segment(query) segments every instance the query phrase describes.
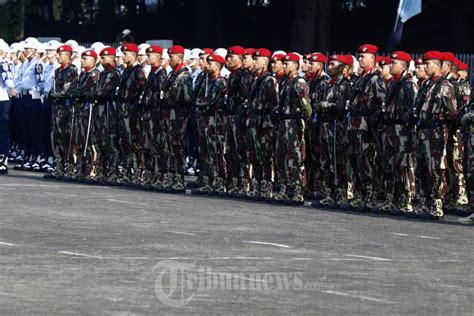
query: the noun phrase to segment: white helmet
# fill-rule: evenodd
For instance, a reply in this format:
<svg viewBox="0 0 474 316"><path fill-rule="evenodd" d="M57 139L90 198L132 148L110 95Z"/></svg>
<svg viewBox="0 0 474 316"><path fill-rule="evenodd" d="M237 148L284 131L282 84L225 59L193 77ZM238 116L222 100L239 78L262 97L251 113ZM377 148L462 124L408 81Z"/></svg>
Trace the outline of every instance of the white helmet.
<svg viewBox="0 0 474 316"><path fill-rule="evenodd" d="M186 60L190 60L190 56L191 52L189 49L185 49L184 55L183 59Z"/></svg>
<svg viewBox="0 0 474 316"><path fill-rule="evenodd" d="M139 50L139 51L138 55L146 55L146 50L152 45L150 45L146 43L143 43L138 46Z"/></svg>
<svg viewBox="0 0 474 316"><path fill-rule="evenodd" d="M10 52L10 48L6 42L0 42L0 51L6 52L6 53Z"/></svg>
<svg viewBox="0 0 474 316"><path fill-rule="evenodd" d="M76 40L70 39L66 41L65 44L66 45L68 45L74 48L75 47L79 46L78 42Z"/></svg>
<svg viewBox="0 0 474 316"><path fill-rule="evenodd" d="M52 50L56 51L59 47L61 43L55 40L50 40L46 45L46 50Z"/></svg>
<svg viewBox="0 0 474 316"><path fill-rule="evenodd" d="M77 52L78 56L81 56L82 54L86 49L84 46L77 46L75 50L73 47L74 52Z"/></svg>
<svg viewBox="0 0 474 316"><path fill-rule="evenodd" d="M38 42L37 47L37 52L40 53L44 53L42 54L46 53L46 44L45 44Z"/></svg>
<svg viewBox="0 0 474 316"><path fill-rule="evenodd" d="M163 49L162 58L163 59L171 60L170 59L170 57L168 53L168 49Z"/></svg>
<svg viewBox="0 0 474 316"><path fill-rule="evenodd" d="M10 46L10 52L15 52L23 50L21 48L21 47L20 43L15 43L17 42L13 43Z"/></svg>
<svg viewBox="0 0 474 316"><path fill-rule="evenodd" d="M219 48L215 50L214 53L216 55L218 55L224 58L225 58L227 54L227 50L223 48Z"/></svg>
<svg viewBox="0 0 474 316"><path fill-rule="evenodd" d="M351 55L353 60L353 63L352 70L353 68L352 72L357 74L359 70L360 66L360 65L357 59L354 55Z"/></svg>
<svg viewBox="0 0 474 316"><path fill-rule="evenodd" d="M286 55L288 54L284 51L280 50L273 52L272 57L278 54L281 54Z"/></svg>
<svg viewBox="0 0 474 316"><path fill-rule="evenodd" d="M189 59L199 59L199 55L201 51L201 49L199 48L195 48L190 51Z"/></svg>
<svg viewBox="0 0 474 316"><path fill-rule="evenodd" d="M29 48L34 49L38 49L39 44L40 44L38 40L36 38L30 37L26 39L25 39L24 43L24 47L25 49Z"/></svg>
<svg viewBox="0 0 474 316"><path fill-rule="evenodd" d="M101 42L96 42L92 44L90 48L92 50L98 54L102 51L103 48L105 48L105 45Z"/></svg>
<svg viewBox="0 0 474 316"><path fill-rule="evenodd" d="M121 46L119 46L116 50L116 57L123 57L124 55L121 49Z"/></svg>

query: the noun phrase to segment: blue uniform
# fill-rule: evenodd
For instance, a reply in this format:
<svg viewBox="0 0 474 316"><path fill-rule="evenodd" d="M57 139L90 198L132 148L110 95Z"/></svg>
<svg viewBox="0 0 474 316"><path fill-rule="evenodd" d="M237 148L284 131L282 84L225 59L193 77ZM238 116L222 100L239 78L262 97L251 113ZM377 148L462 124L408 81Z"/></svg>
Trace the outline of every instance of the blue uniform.
<svg viewBox="0 0 474 316"><path fill-rule="evenodd" d="M6 60L0 59L0 155L7 157L10 147L10 139L8 129L9 120L10 104L11 106L9 93L14 87L13 77L10 64Z"/></svg>

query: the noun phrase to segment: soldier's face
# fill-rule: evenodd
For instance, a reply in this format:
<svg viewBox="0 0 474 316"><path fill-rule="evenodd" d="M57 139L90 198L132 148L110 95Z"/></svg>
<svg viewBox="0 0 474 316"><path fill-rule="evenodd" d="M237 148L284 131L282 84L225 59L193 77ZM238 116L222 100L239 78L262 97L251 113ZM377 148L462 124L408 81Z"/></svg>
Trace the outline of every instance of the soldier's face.
<svg viewBox="0 0 474 316"><path fill-rule="evenodd" d="M389 75L390 73L390 65L384 65L380 68L382 68L381 71L382 78L383 77L385 77Z"/></svg>
<svg viewBox="0 0 474 316"><path fill-rule="evenodd" d="M208 64L208 66L207 71L212 74L219 74L221 69L221 64L215 61L210 61Z"/></svg>
<svg viewBox="0 0 474 316"><path fill-rule="evenodd" d="M267 68L268 62L268 58L266 57L259 57L257 56L253 58L254 60L254 69L258 70L262 70L266 68Z"/></svg>
<svg viewBox="0 0 474 316"><path fill-rule="evenodd" d="M60 64L65 64L70 62L71 58L71 54L68 52L62 51L64 52L60 52L58 56L58 60Z"/></svg>
<svg viewBox="0 0 474 316"><path fill-rule="evenodd" d="M302 64L301 69L304 72L308 72L308 71L310 67L309 61L306 59L304 59Z"/></svg>
<svg viewBox="0 0 474 316"><path fill-rule="evenodd" d="M397 76L402 74L405 70L405 66L402 61L395 59L394 58L391 62L390 73L392 75Z"/></svg>
<svg viewBox="0 0 474 316"><path fill-rule="evenodd" d="M438 60L427 60L426 62L425 60L426 72L428 76L431 76L435 74L441 70L441 62Z"/></svg>
<svg viewBox="0 0 474 316"><path fill-rule="evenodd" d="M450 61L443 61L442 64L442 72L445 74L447 74L451 72L452 70L453 63Z"/></svg>
<svg viewBox="0 0 474 316"><path fill-rule="evenodd" d="M417 65L415 69L415 74L418 79L423 79L427 77L425 65Z"/></svg>
<svg viewBox="0 0 474 316"><path fill-rule="evenodd" d="M161 56L161 54L155 53L148 53L147 64L150 65L154 65L160 62Z"/></svg>
<svg viewBox="0 0 474 316"><path fill-rule="evenodd" d="M251 70L254 68L254 61L252 56L250 55L244 55L243 62L244 69L245 68Z"/></svg>
<svg viewBox="0 0 474 316"><path fill-rule="evenodd" d="M139 63L142 64L148 59L147 55L139 55L138 58Z"/></svg>
<svg viewBox="0 0 474 316"><path fill-rule="evenodd" d="M345 64L342 63L338 61L332 60L334 61L330 61L328 67L328 74L332 77L338 76L342 73L345 68Z"/></svg>
<svg viewBox="0 0 474 316"><path fill-rule="evenodd" d="M204 70L205 69L209 66L208 65L207 60L208 54L202 54L201 56L200 54L199 60L199 64L200 68Z"/></svg>
<svg viewBox="0 0 474 316"><path fill-rule="evenodd" d="M323 70L324 67L322 63L313 61L312 62L308 62L308 68L307 72L311 74L315 74ZM303 67L302 68L303 70Z"/></svg>
<svg viewBox="0 0 474 316"><path fill-rule="evenodd" d="M468 72L465 70L460 70L458 73L461 79L462 78L463 80L467 80Z"/></svg>
<svg viewBox="0 0 474 316"><path fill-rule="evenodd" d="M271 69L273 73L277 73L281 72L282 68L283 70L283 65L282 61L278 60L276 61L272 61L271 65Z"/></svg>
<svg viewBox="0 0 474 316"><path fill-rule="evenodd" d="M171 54L170 57L170 63L173 68L182 63L183 55L177 54Z"/></svg>
<svg viewBox="0 0 474 316"><path fill-rule="evenodd" d="M94 58L90 56L83 56L81 59L81 64L82 68L87 69L89 69L95 66L96 62L95 58Z"/></svg>
<svg viewBox="0 0 474 316"><path fill-rule="evenodd" d="M285 73L288 75L298 71L298 64L296 62L292 61L285 61L284 64Z"/></svg>
<svg viewBox="0 0 474 316"><path fill-rule="evenodd" d="M239 55L229 54L226 57L226 67L229 69L234 69L239 68L242 64L242 60L240 56Z"/></svg>
<svg viewBox="0 0 474 316"><path fill-rule="evenodd" d="M50 59L55 57L56 52L53 50L49 50L45 51L47 52L47 57L50 58Z"/></svg>
<svg viewBox="0 0 474 316"><path fill-rule="evenodd" d="M361 68L365 69L364 70L374 66L375 62L375 55L374 55L370 53L360 53L358 57L358 60Z"/></svg>
<svg viewBox="0 0 474 316"><path fill-rule="evenodd" d="M121 56L116 56L115 59L115 61L117 65L122 65L123 63L123 57Z"/></svg>
<svg viewBox="0 0 474 316"><path fill-rule="evenodd" d="M105 67L111 65L113 65L115 60L114 56L101 56L100 60L102 65Z"/></svg>
<svg viewBox="0 0 474 316"><path fill-rule="evenodd" d="M25 48L25 57L27 58L34 57L34 55L35 53L37 51L31 48Z"/></svg>

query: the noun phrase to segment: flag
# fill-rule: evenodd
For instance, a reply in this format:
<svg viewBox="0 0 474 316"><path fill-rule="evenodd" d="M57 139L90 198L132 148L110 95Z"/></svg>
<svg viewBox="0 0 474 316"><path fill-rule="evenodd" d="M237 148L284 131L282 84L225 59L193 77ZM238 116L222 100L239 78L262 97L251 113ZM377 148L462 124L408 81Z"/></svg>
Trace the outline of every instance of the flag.
<svg viewBox="0 0 474 316"><path fill-rule="evenodd" d="M422 11L421 5L423 0L400 0L397 12L397 15L394 27L387 49L388 52L392 51L394 46L398 45L401 41L402 37L404 23L408 20Z"/></svg>

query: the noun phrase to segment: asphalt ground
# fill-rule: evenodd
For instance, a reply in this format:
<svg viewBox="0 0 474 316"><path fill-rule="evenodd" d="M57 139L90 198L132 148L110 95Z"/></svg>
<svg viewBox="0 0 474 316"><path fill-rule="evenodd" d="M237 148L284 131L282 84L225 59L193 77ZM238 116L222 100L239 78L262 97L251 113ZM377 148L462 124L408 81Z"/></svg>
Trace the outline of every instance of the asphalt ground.
<svg viewBox="0 0 474 316"><path fill-rule="evenodd" d="M442 222L424 222L420 220L361 213L320 210L306 206L292 207L229 199L170 194L42 180L41 174L11 171L9 175L0 177L0 311L1 315L24 314L46 315L65 314L203 314L207 315L238 314L375 314L461 315L474 314L473 229L457 224L457 217L449 216Z"/></svg>

